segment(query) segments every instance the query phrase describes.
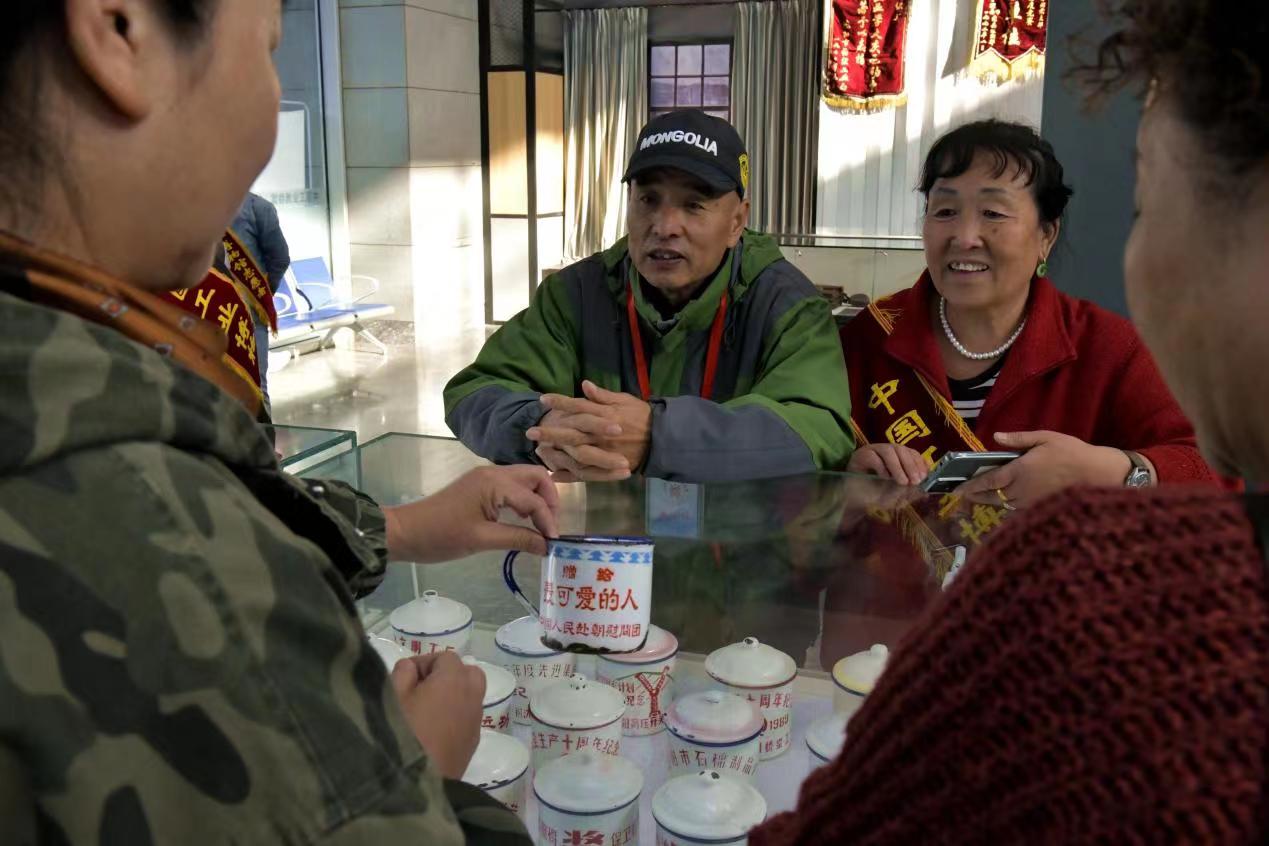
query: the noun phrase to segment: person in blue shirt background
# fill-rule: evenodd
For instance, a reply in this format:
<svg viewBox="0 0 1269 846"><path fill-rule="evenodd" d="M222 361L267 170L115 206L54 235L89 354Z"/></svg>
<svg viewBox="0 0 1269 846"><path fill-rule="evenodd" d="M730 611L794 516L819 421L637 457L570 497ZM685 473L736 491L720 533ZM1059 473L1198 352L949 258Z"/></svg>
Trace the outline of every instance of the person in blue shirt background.
<svg viewBox="0 0 1269 846"><path fill-rule="evenodd" d="M276 294L283 278L291 263L289 246L283 233L275 205L255 193L249 193L230 228L251 254L267 277L272 293ZM261 389L263 393L266 411L270 408L267 380L269 329L264 323L256 322L257 355L260 371Z"/></svg>

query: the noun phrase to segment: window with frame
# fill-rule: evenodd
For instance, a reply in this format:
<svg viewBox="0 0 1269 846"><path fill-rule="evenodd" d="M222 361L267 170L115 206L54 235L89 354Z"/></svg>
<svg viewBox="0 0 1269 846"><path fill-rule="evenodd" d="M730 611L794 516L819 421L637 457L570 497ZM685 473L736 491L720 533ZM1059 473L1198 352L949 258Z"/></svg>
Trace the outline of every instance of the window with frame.
<svg viewBox="0 0 1269 846"><path fill-rule="evenodd" d="M731 43L695 43L691 44L653 44L650 48L649 73L649 112L651 118L679 109L697 109L730 122L731 116L730 76L731 66Z"/></svg>

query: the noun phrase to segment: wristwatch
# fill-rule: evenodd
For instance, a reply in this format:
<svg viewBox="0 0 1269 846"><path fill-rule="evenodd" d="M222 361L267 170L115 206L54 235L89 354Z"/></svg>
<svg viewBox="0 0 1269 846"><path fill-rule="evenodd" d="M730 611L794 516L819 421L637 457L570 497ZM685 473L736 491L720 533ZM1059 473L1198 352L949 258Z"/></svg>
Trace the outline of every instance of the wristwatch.
<svg viewBox="0 0 1269 846"><path fill-rule="evenodd" d="M1124 482L1126 488L1140 488L1149 487L1152 482L1152 476L1149 467L1141 456L1133 452L1124 450L1131 463L1131 469Z"/></svg>

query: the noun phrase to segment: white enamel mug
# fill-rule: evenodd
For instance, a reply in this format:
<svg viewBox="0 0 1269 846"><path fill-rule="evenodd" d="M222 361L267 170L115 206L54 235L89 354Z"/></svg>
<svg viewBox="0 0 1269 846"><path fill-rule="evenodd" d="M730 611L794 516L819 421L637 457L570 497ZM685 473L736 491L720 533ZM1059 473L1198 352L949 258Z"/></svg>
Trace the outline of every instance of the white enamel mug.
<svg viewBox="0 0 1269 846"><path fill-rule="evenodd" d="M513 567L518 552L508 553L503 566L504 579L510 591L543 628L543 644L555 650L585 653L628 653L641 649L649 633L652 592L653 544L649 539L602 536L572 536L548 540L548 554L542 561L539 607L529 600L515 581Z"/></svg>
<svg viewBox="0 0 1269 846"><path fill-rule="evenodd" d="M729 690L758 704L766 721L766 727L760 742L760 758L765 761L782 755L791 748L793 689L798 667L790 656L758 641L755 637L749 637L740 642L716 650L706 658L705 671Z"/></svg>
<svg viewBox="0 0 1269 846"><path fill-rule="evenodd" d="M503 732L507 731L510 723L509 710L517 685L514 676L505 668L477 660L471 656L463 656L463 663L480 668L485 675L486 685L482 708L482 728Z"/></svg>
<svg viewBox="0 0 1269 846"><path fill-rule="evenodd" d="M653 796L652 811L657 827L656 846L698 846L703 843L712 846L741 846L747 842L749 831L766 819L766 803L762 795L746 781L713 771L705 771L671 778Z"/></svg>
<svg viewBox="0 0 1269 846"><path fill-rule="evenodd" d="M623 720L623 733L627 736L649 736L664 730L664 715L674 701L674 681L673 672L678 651L678 641L672 634L656 626L650 626L650 633L643 649L629 654L596 656L597 674L600 681L613 687L625 697L627 707Z"/></svg>
<svg viewBox="0 0 1269 846"><path fill-rule="evenodd" d="M743 697L719 689L691 694L676 701L666 715L665 724L669 732L669 772L671 777L711 770L750 781L754 779L760 760L760 742L765 726L765 720L757 704Z"/></svg>
<svg viewBox="0 0 1269 846"><path fill-rule="evenodd" d="M845 743L847 728L851 715L836 711L815 721L807 730L806 743L809 756L809 770L812 771L828 764L839 755Z"/></svg>
<svg viewBox="0 0 1269 846"><path fill-rule="evenodd" d="M461 655L467 654L473 630L473 616L469 607L457 601L441 596L434 590L427 590L418 598L395 609L388 618L394 640L412 654L419 655L447 651L453 651Z"/></svg>
<svg viewBox="0 0 1269 846"><path fill-rule="evenodd" d="M535 771L552 759L586 751L613 756L619 755L622 735L622 719L625 709L625 700L615 689L580 675L574 676L541 689L531 698L529 710L532 722L532 760Z"/></svg>
<svg viewBox="0 0 1269 846"><path fill-rule="evenodd" d="M512 674L517 684L510 711L511 719L518 724L529 725L531 721L529 713L529 701L535 691L573 675L578 657L572 653L555 651L541 643L542 630L535 617L522 617L499 628L494 638L498 653L498 663Z"/></svg>
<svg viewBox="0 0 1269 846"><path fill-rule="evenodd" d="M536 841L539 846L637 846L639 839L639 799L643 785L643 777L637 766L626 760L589 751L552 761L541 768L534 777L534 789L538 804L538 829Z"/></svg>
<svg viewBox="0 0 1269 846"><path fill-rule="evenodd" d="M462 779L466 783L479 787L496 800L501 802L523 820L525 815L530 757L528 749L518 739L492 730L482 729L479 745Z"/></svg>

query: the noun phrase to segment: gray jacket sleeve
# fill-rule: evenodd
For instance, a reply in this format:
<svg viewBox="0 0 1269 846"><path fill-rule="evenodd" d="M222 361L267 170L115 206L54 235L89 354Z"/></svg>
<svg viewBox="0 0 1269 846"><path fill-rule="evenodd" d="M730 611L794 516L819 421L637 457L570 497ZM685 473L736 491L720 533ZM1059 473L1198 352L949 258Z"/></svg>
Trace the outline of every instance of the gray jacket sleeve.
<svg viewBox="0 0 1269 846"><path fill-rule="evenodd" d="M727 406L689 395L653 401L651 445L644 471L645 475L672 481L699 482L723 482L766 478L816 472L816 463L806 443L780 415L761 405Z"/></svg>
<svg viewBox="0 0 1269 846"><path fill-rule="evenodd" d="M540 463L535 453L536 444L524 437L526 430L538 424L548 411L539 403L540 393L527 391L517 392L494 384L480 389L459 402L446 417L446 423L458 436L460 441L473 452L497 464Z"/></svg>

